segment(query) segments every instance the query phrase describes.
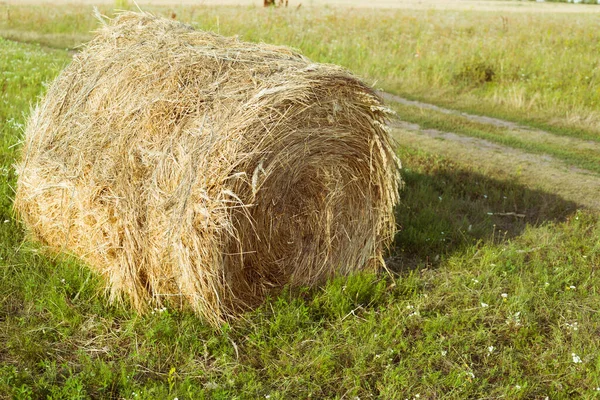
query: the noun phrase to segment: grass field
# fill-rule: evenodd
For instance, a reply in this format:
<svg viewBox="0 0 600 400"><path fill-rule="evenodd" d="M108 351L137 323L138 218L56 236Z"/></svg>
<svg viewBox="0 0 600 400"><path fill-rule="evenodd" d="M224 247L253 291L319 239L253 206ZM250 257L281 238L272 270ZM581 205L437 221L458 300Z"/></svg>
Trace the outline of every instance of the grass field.
<svg viewBox="0 0 600 400"><path fill-rule="evenodd" d="M187 7L156 10L204 28L249 39L296 46L315 61L339 63L391 93L458 110L450 113L409 103L391 102L401 121L419 126L415 132L394 128L406 183L397 210L399 230L388 258L389 274L360 275L334 280L322 288L287 291L237 321L214 330L190 313L165 309L141 316L124 306L107 305L100 279L73 258L50 256L26 237L24 228L14 217L11 204L16 180L13 169L29 108L71 58L71 50L88 38L96 23L88 11L71 7L26 7L0 5L0 49L0 375L0 398L252 399L327 398L347 399L486 398L543 399L600 398L600 293L598 287L600 260L600 216L592 201L600 168L598 25L597 17L585 14L495 14L473 11L382 10L366 11L323 9L277 10ZM515 154L546 158L549 168L512 164L492 165L497 154L470 142L450 143L418 135L426 129L453 133L464 138L489 142ZM472 119L461 111L504 118L515 125L498 126ZM572 185L570 193L549 183L560 171ZM464 153L447 152L453 145Z"/></svg>

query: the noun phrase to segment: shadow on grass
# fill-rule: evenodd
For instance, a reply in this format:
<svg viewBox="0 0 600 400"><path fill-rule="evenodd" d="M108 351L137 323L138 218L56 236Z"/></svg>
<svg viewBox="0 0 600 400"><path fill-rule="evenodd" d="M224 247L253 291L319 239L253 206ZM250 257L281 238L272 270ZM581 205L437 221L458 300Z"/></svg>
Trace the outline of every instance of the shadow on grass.
<svg viewBox="0 0 600 400"><path fill-rule="evenodd" d="M409 167L403 170L404 187L401 191L401 203L396 210L398 229L387 263L391 271L398 273L421 267L435 267L440 261L456 252L479 243L499 243L518 236L529 226L535 227L548 222L560 222L576 211L578 205L553 194L531 189L512 182L499 180L461 167L451 161L430 156L406 154L404 160Z"/></svg>

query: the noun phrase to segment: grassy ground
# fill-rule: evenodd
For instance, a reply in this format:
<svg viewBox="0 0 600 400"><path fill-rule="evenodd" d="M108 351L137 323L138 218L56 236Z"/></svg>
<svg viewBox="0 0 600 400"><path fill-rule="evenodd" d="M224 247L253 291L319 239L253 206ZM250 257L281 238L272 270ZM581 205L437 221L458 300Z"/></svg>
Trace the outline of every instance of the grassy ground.
<svg viewBox="0 0 600 400"><path fill-rule="evenodd" d="M189 313L163 309L141 317L125 307L107 305L100 280L74 259L50 256L25 237L24 227L14 219L11 208L15 177L12 169L29 106L70 58L68 51L0 40L0 300L0 398L91 398L164 399L229 398L361 398L544 398L559 399L600 397L600 323L597 273L600 266L600 215L553 193L551 186L539 190L468 158L440 156L435 147L407 141L399 150L406 184L397 211L400 230L389 255L390 274L360 275L330 282L324 288L282 293L240 320L214 330ZM192 18L225 33L240 32L248 39L292 43L316 59L339 62L393 90L415 72L415 79L402 94L418 97L431 84L431 94L442 105L455 95L458 106L510 116L515 120L534 120L551 131L548 140L470 122L462 117L397 105L400 117L420 124L496 141L530 153L548 154L596 173L597 153L564 144L567 139L595 149L598 131L565 114L567 103L583 115L594 108L584 99L599 95L593 89L588 92L569 74L553 103L529 81L516 83L535 100L527 110L513 109L492 95L494 90L505 90L503 81L472 85L444 84L427 66L435 55L404 49L416 38L432 46L442 46L429 36L452 23L474 30L470 35L459 30L450 41L463 37L464 52L473 51L473 35L480 34L481 50L499 38L493 28L468 14L449 13L441 21L436 13L391 18L387 13L360 15L326 10L314 15L257 11L240 23L240 9L197 9ZM0 19L0 29L18 39L28 38L63 48L87 37L82 33L94 24L73 10L49 8L44 11L13 7L11 19ZM597 32L590 29L589 36L577 36L573 65L597 73L591 50ZM507 35L516 41L527 18L509 15ZM459 65L460 57L436 49L441 77L443 65ZM338 46L317 36L342 29L345 23L355 35L338 36ZM592 23L582 15L562 27L566 32L579 32ZM418 68L405 59L405 70L393 65L404 57L432 57ZM551 16L533 30L551 32L563 16ZM535 51L522 45L507 62L534 56ZM564 46L562 32L545 35L541 42ZM369 40L378 41L371 60L356 44L365 45ZM522 64L550 75L539 54L539 64ZM404 40L383 40L386 30L390 37L405 31ZM386 63L382 50L399 47ZM378 14L381 22L371 30L366 28ZM266 23L264 32L256 29L260 22ZM557 117L546 123L548 114Z"/></svg>

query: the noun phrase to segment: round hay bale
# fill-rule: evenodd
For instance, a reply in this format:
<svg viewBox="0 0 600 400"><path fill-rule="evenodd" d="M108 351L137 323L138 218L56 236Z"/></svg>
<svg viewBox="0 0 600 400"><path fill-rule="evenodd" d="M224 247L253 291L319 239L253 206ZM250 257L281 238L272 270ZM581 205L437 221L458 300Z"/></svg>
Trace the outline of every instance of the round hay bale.
<svg viewBox="0 0 600 400"><path fill-rule="evenodd" d="M245 42L194 29L178 22L138 13L124 13L102 27L57 79L29 118L18 174L15 208L34 236L56 251L74 253L107 279L111 300L128 298L140 312L150 305L190 306L213 325L257 303L274 287L318 284L334 275L383 266L382 254L395 233L393 209L398 199L399 167L385 125L388 111L373 90L338 66L316 64L288 48Z"/></svg>

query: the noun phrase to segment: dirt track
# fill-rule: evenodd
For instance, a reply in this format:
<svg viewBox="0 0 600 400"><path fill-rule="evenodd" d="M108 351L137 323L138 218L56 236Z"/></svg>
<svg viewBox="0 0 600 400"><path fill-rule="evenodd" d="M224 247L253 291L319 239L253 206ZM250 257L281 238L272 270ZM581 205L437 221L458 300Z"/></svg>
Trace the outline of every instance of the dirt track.
<svg viewBox="0 0 600 400"><path fill-rule="evenodd" d="M373 8L414 9L465 10L515 12L533 12L588 13L592 12L600 13L600 6L590 5L558 3L541 3L526 1L496 1L474 0L376 0L372 1L366 0L289 0L290 7L296 7L302 3L302 7L330 6L336 7ZM186 5L207 5L214 6L223 5L262 6L262 0L136 0L140 6L149 4L177 6ZM115 4L114 0L0 0L0 3L17 4L84 4L88 5ZM132 4L135 0L129 0Z"/></svg>
<svg viewBox="0 0 600 400"><path fill-rule="evenodd" d="M547 154L535 154L482 139L431 129L424 129L418 125L395 119L391 125L393 137L400 145L421 149L455 160L468 160L469 164L485 170L493 175L501 176L550 193L554 193L568 200L592 209L600 210L600 199L597 194L600 183L600 176L594 172L574 167ZM379 93L389 102L395 102L462 116L482 123L518 129L525 135L534 133L553 136L543 131L529 129L509 121L457 112L426 103L412 101L385 93ZM573 142L570 146L586 145L597 151L598 144L574 138L566 138Z"/></svg>

